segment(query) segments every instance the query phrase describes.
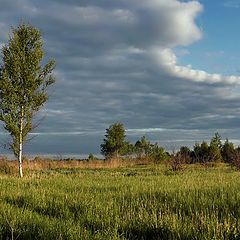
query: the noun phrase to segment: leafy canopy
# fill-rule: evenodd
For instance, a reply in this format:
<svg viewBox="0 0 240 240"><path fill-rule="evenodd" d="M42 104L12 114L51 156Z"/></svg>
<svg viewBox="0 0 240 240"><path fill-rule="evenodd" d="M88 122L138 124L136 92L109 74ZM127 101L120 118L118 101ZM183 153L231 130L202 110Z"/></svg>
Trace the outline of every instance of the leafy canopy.
<svg viewBox="0 0 240 240"><path fill-rule="evenodd" d="M113 124L106 130L106 133L104 141L103 139L104 142L105 143L101 144L101 153L107 157L111 157L115 155L118 156L119 154L121 155L124 151L125 146L126 144L125 137L126 137L125 133L125 129L123 124L118 122Z"/></svg>
<svg viewBox="0 0 240 240"><path fill-rule="evenodd" d="M33 26L25 24L21 24L16 28L12 28L12 33L7 44L2 49L2 64L0 68L0 120L4 122L4 127L10 134L14 142L10 145L16 156L18 152L18 147L21 136L23 143L26 139L27 135L33 128L32 120L34 115L47 100L48 96L46 90L48 86L55 82L51 74L55 66L55 62L52 60L42 67L42 61L44 56L43 45L43 41L41 37L41 32ZM22 134L20 134L20 128L22 122Z"/></svg>

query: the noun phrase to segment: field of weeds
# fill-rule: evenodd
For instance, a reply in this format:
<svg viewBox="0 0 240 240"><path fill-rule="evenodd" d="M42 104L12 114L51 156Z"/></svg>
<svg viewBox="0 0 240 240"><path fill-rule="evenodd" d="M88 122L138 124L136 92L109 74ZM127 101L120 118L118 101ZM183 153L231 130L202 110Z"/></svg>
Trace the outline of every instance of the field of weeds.
<svg viewBox="0 0 240 240"><path fill-rule="evenodd" d="M14 164L10 166L2 164L0 176L0 239L116 239L227 239L240 239L240 210L239 206L240 198L240 173L225 165L215 167L189 166L183 171L175 173L170 171L163 165L111 168L88 168L72 167L46 168L41 170L39 166L26 171L23 180L15 176Z"/></svg>

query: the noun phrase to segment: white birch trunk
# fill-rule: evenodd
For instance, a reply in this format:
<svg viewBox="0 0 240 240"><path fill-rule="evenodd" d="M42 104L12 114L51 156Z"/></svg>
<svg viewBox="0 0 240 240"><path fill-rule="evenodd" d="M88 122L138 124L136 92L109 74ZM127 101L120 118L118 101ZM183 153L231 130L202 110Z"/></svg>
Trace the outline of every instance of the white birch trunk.
<svg viewBox="0 0 240 240"><path fill-rule="evenodd" d="M22 178L23 177L22 164L22 143L19 143L19 155L18 159L19 163L19 177Z"/></svg>
<svg viewBox="0 0 240 240"><path fill-rule="evenodd" d="M19 141L19 152L18 156L19 168L19 177L21 178L23 177L22 164L22 151L23 141L22 137L23 131L23 107L21 107L21 113L20 126Z"/></svg>

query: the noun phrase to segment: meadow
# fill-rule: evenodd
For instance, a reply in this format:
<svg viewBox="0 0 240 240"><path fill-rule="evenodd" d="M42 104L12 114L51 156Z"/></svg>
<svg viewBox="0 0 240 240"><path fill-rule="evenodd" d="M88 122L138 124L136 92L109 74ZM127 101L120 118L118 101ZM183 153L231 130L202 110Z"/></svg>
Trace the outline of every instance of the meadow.
<svg viewBox="0 0 240 240"><path fill-rule="evenodd" d="M74 166L70 165L50 166L44 169L32 167L26 170L24 178L20 180L13 170L0 171L0 239L105 239L221 239L240 239L240 172L236 171L224 163L214 167L198 165L186 166L184 170L179 172L172 172L164 165L113 166L109 167L103 165L95 167Z"/></svg>

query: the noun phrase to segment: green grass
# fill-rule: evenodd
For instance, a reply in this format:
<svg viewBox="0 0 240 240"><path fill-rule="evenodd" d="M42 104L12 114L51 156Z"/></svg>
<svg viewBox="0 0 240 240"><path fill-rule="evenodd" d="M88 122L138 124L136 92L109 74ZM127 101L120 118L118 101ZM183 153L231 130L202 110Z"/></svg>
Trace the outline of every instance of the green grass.
<svg viewBox="0 0 240 240"><path fill-rule="evenodd" d="M115 239L240 239L240 173L224 165L216 168L189 167L184 171L176 174L166 170L164 166L146 166L124 169L101 170L61 169L43 172L28 172L24 180L4 174L0 175L0 239Z"/></svg>

